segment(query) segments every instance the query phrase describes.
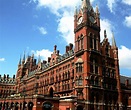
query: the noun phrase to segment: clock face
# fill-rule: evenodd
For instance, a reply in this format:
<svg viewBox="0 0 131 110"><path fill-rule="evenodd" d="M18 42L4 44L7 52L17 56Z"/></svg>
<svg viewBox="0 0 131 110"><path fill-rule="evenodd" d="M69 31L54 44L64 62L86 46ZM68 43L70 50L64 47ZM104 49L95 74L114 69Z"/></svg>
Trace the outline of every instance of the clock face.
<svg viewBox="0 0 131 110"><path fill-rule="evenodd" d="M83 17L82 16L78 18L78 20L77 24L80 25L78 24L82 23Z"/></svg>
<svg viewBox="0 0 131 110"><path fill-rule="evenodd" d="M95 23L95 19L91 16L89 18L92 23Z"/></svg>

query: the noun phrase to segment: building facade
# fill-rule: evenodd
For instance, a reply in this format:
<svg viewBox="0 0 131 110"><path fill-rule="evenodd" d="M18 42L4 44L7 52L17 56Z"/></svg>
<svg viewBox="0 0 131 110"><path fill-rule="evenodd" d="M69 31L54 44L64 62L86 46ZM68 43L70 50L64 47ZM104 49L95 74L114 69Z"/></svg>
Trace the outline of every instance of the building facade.
<svg viewBox="0 0 131 110"><path fill-rule="evenodd" d="M93 8L88 0L83 0L80 9L76 9L74 15L74 34L75 32L74 41L74 47L71 43L65 47L65 54L60 55L56 45L54 46L54 50L50 57L48 57L48 61L43 60L42 62L39 57L38 62L34 57L34 55L26 57L25 59L25 55L20 61L18 65L18 69L16 74L16 78L14 80L13 86L13 90L12 94L3 95L6 93L1 92L0 107L4 109L8 108L18 110L24 109L33 110L127 110L131 109L131 90L129 81L130 79L127 80L126 84L121 83L121 78L119 70L118 48L117 48L114 36L112 34L112 44L110 44L107 37L106 30L104 32L104 38L102 42L100 42L100 15L98 7L96 5L96 9L94 12Z"/></svg>

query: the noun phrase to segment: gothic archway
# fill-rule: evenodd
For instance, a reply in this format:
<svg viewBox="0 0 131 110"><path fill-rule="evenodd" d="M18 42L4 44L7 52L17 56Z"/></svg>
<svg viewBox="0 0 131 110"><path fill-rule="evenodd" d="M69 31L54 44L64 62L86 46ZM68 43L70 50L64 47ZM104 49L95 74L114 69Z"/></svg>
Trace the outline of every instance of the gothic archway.
<svg viewBox="0 0 131 110"><path fill-rule="evenodd" d="M49 91L49 97L53 97L53 91L54 93L52 86Z"/></svg>
<svg viewBox="0 0 131 110"><path fill-rule="evenodd" d="M33 106L34 106L33 102L29 102L28 105L28 110L32 110Z"/></svg>
<svg viewBox="0 0 131 110"><path fill-rule="evenodd" d="M17 101L15 104L15 110L18 110L19 108L19 103Z"/></svg>

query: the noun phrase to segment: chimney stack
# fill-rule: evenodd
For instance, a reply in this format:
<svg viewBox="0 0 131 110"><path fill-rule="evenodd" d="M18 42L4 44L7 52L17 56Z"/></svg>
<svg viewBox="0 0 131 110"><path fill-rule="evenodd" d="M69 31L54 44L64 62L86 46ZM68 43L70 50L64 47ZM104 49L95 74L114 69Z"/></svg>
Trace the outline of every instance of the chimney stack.
<svg viewBox="0 0 131 110"><path fill-rule="evenodd" d="M69 50L69 46L66 46L66 54Z"/></svg>
<svg viewBox="0 0 131 110"><path fill-rule="evenodd" d="M48 59L48 64L50 62L51 58L49 56Z"/></svg>
<svg viewBox="0 0 131 110"><path fill-rule="evenodd" d="M73 48L73 44L71 42L69 45L69 50L72 50Z"/></svg>
<svg viewBox="0 0 131 110"><path fill-rule="evenodd" d="M56 52L56 50L57 46L55 44L54 48L54 52Z"/></svg>
<svg viewBox="0 0 131 110"><path fill-rule="evenodd" d="M129 80L127 78L125 81L125 86L129 87L128 86L129 84Z"/></svg>
<svg viewBox="0 0 131 110"><path fill-rule="evenodd" d="M44 60L43 59L43 64L46 64L48 62Z"/></svg>
<svg viewBox="0 0 131 110"><path fill-rule="evenodd" d="M59 55L59 50L57 50L57 55Z"/></svg>

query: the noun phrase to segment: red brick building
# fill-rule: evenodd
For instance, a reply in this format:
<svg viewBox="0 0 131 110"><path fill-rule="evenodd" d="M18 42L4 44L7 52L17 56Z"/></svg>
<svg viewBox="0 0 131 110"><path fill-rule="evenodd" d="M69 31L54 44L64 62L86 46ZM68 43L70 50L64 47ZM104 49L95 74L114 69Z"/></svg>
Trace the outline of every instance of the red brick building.
<svg viewBox="0 0 131 110"><path fill-rule="evenodd" d="M16 78L12 80L14 80L13 87L11 83L10 86L6 86L6 82L0 82L1 91L0 107L6 109L4 108L9 108L17 110L23 109L34 110L131 110L131 86L130 79L126 77L120 76L119 68L118 49L113 35L112 38L112 44L109 43L105 30L104 32L104 38L102 42L100 42L100 14L98 8L94 11L91 5L87 0L83 0L80 10L75 9L74 20L74 34L75 32L74 41L74 48L73 44L69 44L66 48L65 54L60 55L56 45L54 47L54 51L48 59L48 61L43 61L39 58L37 62L33 55L26 58L25 59L25 55L20 61L18 65L18 69L16 74ZM12 94L5 94L3 87L8 90L11 86L13 90ZM125 81L127 82L123 82L123 78Z"/></svg>

